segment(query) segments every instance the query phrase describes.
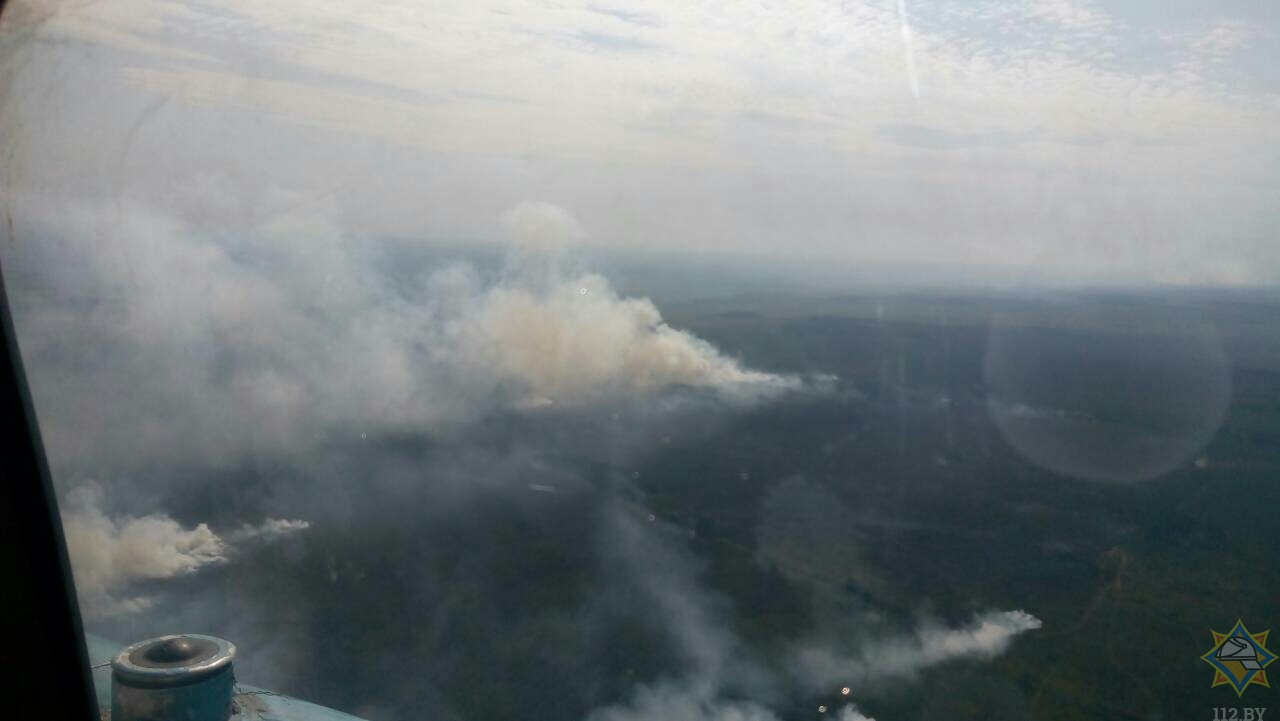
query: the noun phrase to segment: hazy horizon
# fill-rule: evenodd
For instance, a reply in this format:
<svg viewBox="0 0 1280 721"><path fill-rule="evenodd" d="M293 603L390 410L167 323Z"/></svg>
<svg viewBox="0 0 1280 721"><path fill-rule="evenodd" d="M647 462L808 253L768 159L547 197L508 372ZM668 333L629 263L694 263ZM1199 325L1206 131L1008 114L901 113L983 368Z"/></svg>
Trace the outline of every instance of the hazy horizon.
<svg viewBox="0 0 1280 721"><path fill-rule="evenodd" d="M846 266L928 265L950 278L1062 284L1274 286L1279 280L1276 128L1280 126L1280 78L1275 8L1251 3L1148 3L1141 0L965 3L952 0L769 4L657 3L636 10L605 2L576 7L521 2L353 5L296 2L162 3L139 0L81 3L22 0L8 3L2 27L0 134L8 153L2 177L12 226L65 216L65 207L140 205L202 226L243 227L281 215L314 216L358 237L500 238L500 213L524 201L547 201L579 218L588 245Z"/></svg>

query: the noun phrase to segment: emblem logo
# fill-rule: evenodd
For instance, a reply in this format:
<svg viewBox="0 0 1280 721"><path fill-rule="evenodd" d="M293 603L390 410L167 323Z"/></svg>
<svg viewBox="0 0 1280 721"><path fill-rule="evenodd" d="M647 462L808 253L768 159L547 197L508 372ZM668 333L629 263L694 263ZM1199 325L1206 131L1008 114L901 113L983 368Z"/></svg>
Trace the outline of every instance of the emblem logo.
<svg viewBox="0 0 1280 721"><path fill-rule="evenodd" d="M1270 687L1264 669L1276 659L1276 655L1267 650L1265 646L1269 631L1250 633L1239 619L1234 628L1226 634L1211 631L1214 638L1214 646L1200 658L1215 668L1215 675L1212 687L1226 684L1231 686L1240 697L1249 685L1254 684Z"/></svg>

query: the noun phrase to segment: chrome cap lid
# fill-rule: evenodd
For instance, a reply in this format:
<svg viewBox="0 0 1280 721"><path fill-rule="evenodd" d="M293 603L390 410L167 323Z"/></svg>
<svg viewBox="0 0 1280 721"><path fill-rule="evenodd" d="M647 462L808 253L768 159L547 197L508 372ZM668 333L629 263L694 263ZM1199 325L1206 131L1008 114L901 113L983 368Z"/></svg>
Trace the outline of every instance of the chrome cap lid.
<svg viewBox="0 0 1280 721"><path fill-rule="evenodd" d="M149 686L180 686L210 677L231 664L235 655L235 646L229 642L215 637L193 634L179 634L150 639L125 647L112 661L113 675L124 683L143 684Z"/></svg>

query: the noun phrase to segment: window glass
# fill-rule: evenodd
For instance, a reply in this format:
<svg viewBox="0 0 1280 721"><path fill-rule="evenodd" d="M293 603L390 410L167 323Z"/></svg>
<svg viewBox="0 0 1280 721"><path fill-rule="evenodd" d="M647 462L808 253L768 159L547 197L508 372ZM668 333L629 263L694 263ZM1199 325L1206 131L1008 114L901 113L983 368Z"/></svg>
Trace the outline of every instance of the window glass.
<svg viewBox="0 0 1280 721"><path fill-rule="evenodd" d="M0 256L61 510L88 632L123 644L171 633L209 634L235 642L241 680L378 721L393 719L636 721L1208 718L1269 704L1264 670L1218 652L1232 633L1260 665L1277 609L1280 486L1280 247L1275 199L1280 182L1280 5L1246 2L868 0L753 2L325 2L294 0L13 0L0 19Z"/></svg>

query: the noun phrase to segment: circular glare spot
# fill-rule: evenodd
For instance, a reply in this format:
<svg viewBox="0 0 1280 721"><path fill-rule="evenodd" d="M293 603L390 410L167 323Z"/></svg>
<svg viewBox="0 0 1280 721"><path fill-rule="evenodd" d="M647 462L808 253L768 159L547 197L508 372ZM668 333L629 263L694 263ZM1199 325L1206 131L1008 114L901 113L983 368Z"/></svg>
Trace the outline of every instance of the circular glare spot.
<svg viewBox="0 0 1280 721"><path fill-rule="evenodd" d="M1231 395L1227 358L1212 321L1187 311L1081 303L1047 309L1032 322L1015 316L993 318L983 369L988 392L987 409L997 429L1013 449L1033 464L1066 477L1122 483L1155 479L1192 460L1222 424Z"/></svg>

